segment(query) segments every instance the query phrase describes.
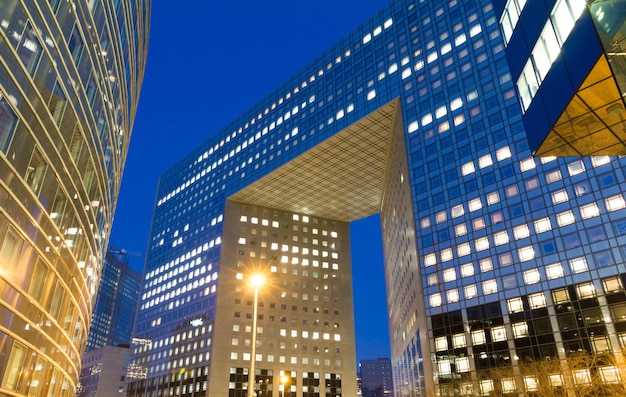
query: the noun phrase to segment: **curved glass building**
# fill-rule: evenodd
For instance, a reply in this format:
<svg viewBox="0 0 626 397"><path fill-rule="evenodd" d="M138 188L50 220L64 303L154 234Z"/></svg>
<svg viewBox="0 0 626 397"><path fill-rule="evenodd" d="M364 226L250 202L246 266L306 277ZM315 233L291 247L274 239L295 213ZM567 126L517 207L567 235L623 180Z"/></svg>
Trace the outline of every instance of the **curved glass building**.
<svg viewBox="0 0 626 397"><path fill-rule="evenodd" d="M147 52L150 0L90 0L68 1L0 0L0 395L74 395L80 369L80 356L86 345L94 300L102 267L143 76Z"/></svg>

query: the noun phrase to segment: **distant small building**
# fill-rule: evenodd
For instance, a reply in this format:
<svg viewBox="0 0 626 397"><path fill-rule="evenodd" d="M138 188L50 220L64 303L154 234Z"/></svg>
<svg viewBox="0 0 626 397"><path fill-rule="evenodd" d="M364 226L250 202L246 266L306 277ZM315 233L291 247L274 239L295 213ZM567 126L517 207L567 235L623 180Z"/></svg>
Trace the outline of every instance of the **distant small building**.
<svg viewBox="0 0 626 397"><path fill-rule="evenodd" d="M391 362L389 358L379 358L374 360L362 360L360 363L361 385L361 393L363 397L376 397L393 396L393 380Z"/></svg>
<svg viewBox="0 0 626 397"><path fill-rule="evenodd" d="M119 346L106 346L86 352L83 356L82 363L82 368L79 385L77 389L77 397L87 397L91 396L106 397L118 397L123 395L126 375L130 350L129 344Z"/></svg>

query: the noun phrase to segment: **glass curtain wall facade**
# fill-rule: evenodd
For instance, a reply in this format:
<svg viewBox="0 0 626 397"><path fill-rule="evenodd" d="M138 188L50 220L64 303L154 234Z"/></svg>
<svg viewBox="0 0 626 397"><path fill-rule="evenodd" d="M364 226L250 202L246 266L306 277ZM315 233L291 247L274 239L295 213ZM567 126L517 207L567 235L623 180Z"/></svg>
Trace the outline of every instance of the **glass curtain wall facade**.
<svg viewBox="0 0 626 397"><path fill-rule="evenodd" d="M270 396L283 388L281 370L295 380L294 396L340 395L336 374L342 375L342 393L352 393L343 370L349 373L350 349L336 355L330 343L316 342L311 333L326 333L321 315L318 324L302 326L304 304L302 282L323 288L324 282L313 278L313 260L317 260L321 274L324 262L342 269L345 244L326 249L306 246L292 239L305 237L291 228L306 218L346 223L376 213L381 213L394 385L397 396L440 395L486 395L503 392L534 393L541 387L566 388L619 383L620 371L606 352L615 352L620 359L624 319L622 315L626 205L623 194L625 160L606 156L586 158L534 158L529 148L516 89L506 59L500 15L490 1L458 0L439 2L395 0L203 144L161 177L155 205L135 337L151 341L134 349L135 365L147 367L147 389L150 396L165 396L162 380L190 383L178 389L183 395L250 396L250 359L255 359L256 390ZM274 301L264 297L258 315L256 354L252 352L253 317L248 298L230 296L245 288L245 269L267 269L272 277L281 276L284 267L292 284ZM204 342L193 355L181 349L174 331L205 315ZM286 308L285 322L296 318L298 324L281 325L280 315L263 312L272 301ZM267 217L232 213L234 204L267 212ZM594 361L594 369L564 365L573 357ZM524 372L535 362L557 363L551 370ZM189 377L208 368L211 374L199 387ZM292 219L272 234L274 214ZM312 257L300 255L305 247ZM267 342L278 352L269 353Z"/></svg>
<svg viewBox="0 0 626 397"><path fill-rule="evenodd" d="M147 53L150 1L36 1L2 0L0 8L0 318L0 394L31 396L49 395L68 396L75 393L80 370L80 357L85 348L95 299L139 95Z"/></svg>
<svg viewBox="0 0 626 397"><path fill-rule="evenodd" d="M108 250L106 256L95 304L87 342L87 351L109 345L114 346L125 345L130 346L132 339L132 333L141 284L141 275L128 266L128 255L123 251Z"/></svg>
<svg viewBox="0 0 626 397"><path fill-rule="evenodd" d="M626 93L624 39L626 16L626 2L622 0L600 1L570 0L508 0L496 0L497 8L502 9L501 22L507 47L506 51L512 76L517 86L531 150L538 156L622 155L626 153L626 131L624 127L624 93ZM539 8L546 9L545 13L534 12Z"/></svg>

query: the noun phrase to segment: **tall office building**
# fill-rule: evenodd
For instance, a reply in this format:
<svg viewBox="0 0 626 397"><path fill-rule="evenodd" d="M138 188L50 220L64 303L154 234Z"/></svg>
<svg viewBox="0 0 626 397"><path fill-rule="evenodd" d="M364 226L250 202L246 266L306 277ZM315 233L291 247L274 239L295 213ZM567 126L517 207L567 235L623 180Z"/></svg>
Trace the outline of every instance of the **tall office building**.
<svg viewBox="0 0 626 397"><path fill-rule="evenodd" d="M393 396L393 381L391 360L388 358L377 358L379 359L363 360L360 363L361 384L362 396L364 397L374 397Z"/></svg>
<svg viewBox="0 0 626 397"><path fill-rule="evenodd" d="M86 346L93 306L101 272L144 70L148 38L150 1L64 1L0 0L0 319L0 395L44 395L68 396L74 394L80 371L80 357Z"/></svg>
<svg viewBox="0 0 626 397"><path fill-rule="evenodd" d="M527 141L515 84L508 67L499 13L490 1L452 0L441 2L395 0L223 129L162 176L156 198L136 334L147 342L135 351L136 364L146 366L148 382L135 388L157 395L251 396L250 366L255 366L256 392L275 397L283 385L281 374L288 374L287 391L299 397L353 395L355 379L351 306L348 222L377 213L381 217L395 393L402 396L534 392L543 387L569 388L616 382L622 376L605 351L618 351L626 337L626 296L623 289L626 202L623 197L625 160L606 156L589 158L533 158ZM246 279L262 270L270 282L260 289L258 306ZM575 357L597 358L594 369L564 365ZM551 363L559 366L545 371L527 371L531 363Z"/></svg>
<svg viewBox="0 0 626 397"><path fill-rule="evenodd" d="M128 265L128 255L125 251L108 250L105 259L105 263L103 268L87 342L87 351L99 348L108 345L114 346L125 345L130 345L141 284L141 276Z"/></svg>

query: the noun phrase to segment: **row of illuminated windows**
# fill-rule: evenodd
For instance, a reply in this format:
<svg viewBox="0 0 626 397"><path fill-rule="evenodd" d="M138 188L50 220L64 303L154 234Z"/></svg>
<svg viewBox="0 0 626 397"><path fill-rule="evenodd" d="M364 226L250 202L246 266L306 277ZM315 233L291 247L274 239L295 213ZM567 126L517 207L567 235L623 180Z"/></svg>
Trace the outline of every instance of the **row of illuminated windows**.
<svg viewBox="0 0 626 397"><path fill-rule="evenodd" d="M482 379L478 381L479 390L475 390L474 384L470 382L460 383L458 387L461 396L475 396L477 395L488 396L496 394L496 382L500 383L499 387L502 393L508 393L512 395L525 391L535 393L540 391L545 392L544 388L540 386L539 375L525 375L520 380L512 377L502 378L497 380L491 379ZM457 372L469 372L469 358L465 357L452 360L443 360L438 363L438 371L440 375L448 375L452 374L451 364L454 364ZM619 370L616 366L601 366L596 368L600 382L607 384L617 384L621 383L621 377ZM592 374L590 368L571 370L572 381L573 385L577 387L584 386L591 386L594 375ZM563 393L555 389L564 387L566 383L563 373L548 373L547 377L550 387L554 388L548 392L556 395Z"/></svg>
<svg viewBox="0 0 626 397"><path fill-rule="evenodd" d="M546 266L544 269L547 280L559 279L565 276L565 272L561 263L554 263ZM532 285L540 282L542 277L539 268L534 268L520 272L525 285ZM481 295L487 295L497 293L500 289L496 279L483 280L480 284L482 291ZM587 260L583 257L579 257L569 261L569 265L572 273L580 273L588 270ZM502 284L505 289L514 288L518 286L519 274L513 274L502 277ZM476 298L479 294L478 285L473 283L463 287L464 299ZM459 302L462 298L458 288L453 288L446 291L446 297L447 303L454 303ZM440 307L443 303L443 296L441 292L430 294L429 299L430 307ZM461 280L466 277L470 277L474 275L474 265L470 263L461 266L460 270ZM453 268L444 270L442 274L444 282L453 281L457 279L456 269ZM535 297L537 305L531 304L532 308L536 308L545 306L545 298L541 293ZM439 284L439 274L432 274L427 277L427 281L429 285L435 285ZM484 272L492 270L491 259L481 261L481 268ZM585 284L583 288L592 288L593 284Z"/></svg>
<svg viewBox="0 0 626 397"><path fill-rule="evenodd" d="M261 225L266 226L270 226L270 221L264 218L260 219L257 217L249 217L245 215L240 215L240 222L245 223L249 221L252 224L259 224L259 220ZM311 218L306 215L292 214L292 220L298 222L318 224L318 218ZM277 228L279 227L279 221L272 221L271 223L272 227ZM334 234L333 237L337 237L337 232L331 232L331 234ZM317 234L317 229L313 229L315 234Z"/></svg>
<svg viewBox="0 0 626 397"><path fill-rule="evenodd" d="M173 310L186 302L187 303L191 302L191 298L187 293L198 290L206 284L210 284L205 287L201 294L205 296L208 296L216 293L217 287L215 281L217 278L217 271L213 275L190 282L183 286L147 301L144 301L141 305L141 310L153 307L159 304L170 301L167 307L167 310Z"/></svg>
<svg viewBox="0 0 626 397"><path fill-rule="evenodd" d="M197 258L197 256L221 244L221 237L217 237L186 252L174 259L147 273L145 277L146 282L153 277L160 276L146 285L150 286L161 283L171 278L176 276L180 273L186 272L190 269L200 264L201 258ZM161 274L167 271L167 274Z"/></svg>
<svg viewBox="0 0 626 397"><path fill-rule="evenodd" d="M569 175L572 176L579 174L585 171L585 166L582 160L577 160L568 164ZM569 199L566 189L562 189L551 194L552 203L556 205ZM479 197L468 201L467 208L470 213L479 210L483 207L483 200ZM557 169L546 173L546 182L551 183L562 180L562 175L561 171ZM456 218L465 214L465 204L458 204L450 209L450 214L451 218ZM520 168L522 172L535 168L536 164L534 158L531 158L520 161ZM510 148L507 146L496 151L496 159L500 161L511 157ZM487 154L478 159L479 168L484 168L493 164L493 160L491 154ZM616 196L605 201L610 211L620 209L620 198ZM489 193L486 197L486 201L489 206L500 202L500 194L496 191ZM599 156L597 157L592 157L592 164L596 167L609 163L611 159L607 156ZM511 185L504 190L508 198L519 195L520 191L518 185ZM472 161L462 165L462 174L467 175L476 171L475 165ZM440 211L435 216L436 223L442 223L448 219L447 211ZM588 192L589 190L588 184L581 184L576 186L576 194L579 196ZM587 208L585 207L580 210L584 218L594 216L594 208ZM527 188L530 190L537 188L540 184L536 178L527 182ZM425 218L421 220L421 228L423 229L431 226L431 222L430 218ZM542 158L542 163L546 163L554 160L554 157ZM457 235L464 235L463 226L461 226L461 231L457 230Z"/></svg>
<svg viewBox="0 0 626 397"><path fill-rule="evenodd" d="M157 206L159 206L186 189L209 172L237 154L263 136L274 129L292 116L298 113L299 107L297 104L293 109L289 110L258 132L239 145L222 156L211 165L167 194L157 202ZM194 165L209 158L212 154L216 152L232 139L249 127L253 125L265 115L276 108L276 102L263 111L259 113L257 117L252 119L237 131L232 133L197 158ZM336 115L328 120L328 124L332 124L333 121L341 119L345 114L350 113L354 110L354 104L350 104L344 109L337 110ZM285 135L285 140L294 137L298 134L298 127L295 127L290 134ZM373 99L376 95L375 90L370 90L367 95L367 100ZM385 29L392 25L392 19L390 18L384 22ZM309 78L309 82L315 82L316 78L315 74ZM341 62L342 57L338 56L335 60L336 65ZM324 73L324 69L320 69L316 76L322 76ZM313 94L308 101L309 104L316 100ZM345 57L349 57L351 53L349 49L345 53ZM308 85L305 80L301 85L303 89ZM278 99L278 105L283 104L283 98ZM304 101L301 106L302 109L306 107L307 101ZM328 70L332 68L332 63L329 63L326 68ZM297 86L294 90L294 95L300 91ZM291 91L285 96L288 100L291 96ZM374 30L375 34L382 27L379 27ZM242 162L241 168L245 167L246 162ZM252 157L249 158L248 164L252 163Z"/></svg>
<svg viewBox="0 0 626 397"><path fill-rule="evenodd" d="M519 17L526 4L526 0L508 0L505 6L500 22L504 36L506 45L508 43L519 20Z"/></svg>
<svg viewBox="0 0 626 397"><path fill-rule="evenodd" d="M516 241L529 237L531 232L528 224L521 224L513 227L511 231L505 230L493 233L491 237L494 246L508 244L511 240L510 231ZM626 208L626 201L621 193L604 199L605 208L610 212ZM584 220L600 216L600 208L597 203L593 202L579 207L580 217ZM553 225L549 216L532 221L536 235L552 230ZM556 214L556 220L559 227L567 226L576 222L576 217L571 209ZM489 249L491 245L488 235L474 239L474 251L479 252ZM531 246L518 248L519 257L522 262L534 259L536 250ZM460 258L472 254L472 245L469 241L456 246L456 256ZM551 193L554 205L568 201L568 194L564 189ZM454 259L454 251L451 247L440 250L439 259L441 263ZM423 263L426 267L437 265L437 253L429 253L424 256ZM455 226L456 235L461 236L467 233L467 225L463 223ZM478 230L485 227L483 217L473 221L474 229ZM497 212L491 216L495 224L502 221L501 212Z"/></svg>
<svg viewBox="0 0 626 397"><path fill-rule="evenodd" d="M580 17L585 9L586 4L585 0L559 0L551 11L550 18L545 25L538 40L533 47L530 58L528 59L518 80L517 85L521 100L522 110L525 112L528 108L540 86L559 54L562 47L573 29L576 22Z"/></svg>
<svg viewBox="0 0 626 397"><path fill-rule="evenodd" d="M279 329L278 333L281 337L302 338L304 339L321 340L340 342L341 340L341 334L321 333L316 331L312 332L305 330L299 330L293 329L289 330L285 329ZM240 341L239 342L239 338L232 338L231 343L234 346L238 346ZM233 332L237 332L242 328L237 324L233 324ZM263 327L257 327L257 333L262 334L264 330ZM251 331L251 327L245 326L246 332ZM246 346L250 345L249 344L247 338ZM273 332L273 329L269 330Z"/></svg>
<svg viewBox="0 0 626 397"><path fill-rule="evenodd" d="M606 295L624 291L620 277L610 277L602 280L603 289ZM584 299L593 298L597 296L596 288L592 282L581 283L576 285L576 294L579 299ZM531 310L546 307L547 303L546 298L543 292L528 295L528 305ZM561 263L556 263L545 267L547 279L558 279L564 277L564 272ZM520 312L524 310L523 299L520 297L511 298L506 301L508 312L512 314ZM571 298L567 289L558 289L553 291L552 298L554 304L561 304L570 302ZM531 285L540 281L540 274L537 268L523 271L522 276L527 285ZM575 273L585 270L587 266L585 258L578 258L570 261L570 265ZM482 282L483 294L488 294L497 292L497 283L493 279ZM478 296L476 283L464 287L464 290L466 299L472 298ZM459 294L458 289L452 289L447 292L447 299L448 303L453 303L459 301ZM430 295L430 303L431 307L436 307L442 305L442 298L440 293ZM473 275L473 266L471 272L467 270L470 265L463 265L461 272L463 277L467 277ZM505 287L515 287L516 285L505 285ZM613 319L618 322L622 317ZM516 274L508 277L517 278Z"/></svg>
<svg viewBox="0 0 626 397"><path fill-rule="evenodd" d="M506 146L496 150L495 155L497 161L501 161L507 159L511 157L510 147ZM491 154L487 154L482 156L477 160L478 166L481 169L491 166L494 162ZM465 176L473 173L476 171L476 167L474 161L471 161L466 163L461 166L461 172L463 176Z"/></svg>
<svg viewBox="0 0 626 397"><path fill-rule="evenodd" d="M149 365L149 372L153 374L161 372L168 370L179 368L186 368L197 363L205 363L209 362L210 358L210 351L205 353L200 353L189 356L183 358L175 359L166 363L162 363L159 365ZM206 381L204 381L203 386L203 390L206 390Z"/></svg>
<svg viewBox="0 0 626 397"><path fill-rule="evenodd" d="M331 366L331 359L324 359L304 357L300 357L300 361L296 356L287 357L281 355L277 357L273 354L267 354L265 361L268 363L272 363L277 362L281 364L288 364L298 365L296 364L320 366L320 365L327 366ZM230 352L230 360L237 360L250 361L251 354L249 353ZM256 362L264 362L263 355L256 353ZM334 367L341 367L341 360L334 360Z"/></svg>
<svg viewBox="0 0 626 397"><path fill-rule="evenodd" d="M198 157L194 164L196 164L206 159L212 154L222 147L238 134L251 125L256 123L254 117L250 122L245 124L243 128L239 128L238 132L234 132L230 135ZM158 201L157 205L160 205L182 191L201 176L199 174L183 184ZM339 109L334 117L328 118L328 124L343 117L345 113L349 113L354 109L354 105L350 104L345 110ZM221 163L227 160L234 155L244 146L240 145L213 164ZM476 24L469 29L469 37L473 37L482 32L482 28L480 24ZM251 137L245 143L250 144L268 132L267 125L262 131ZM288 119L294 111L288 111L284 116L280 116L277 121L270 124L269 131L277 124L281 123L283 119ZM467 39L463 32L454 40L457 46L463 44ZM451 49L451 44L444 43L440 50L443 55L448 53ZM371 100L376 97L376 91L373 89L367 92L367 100ZM429 64L438 58L437 52L428 55L427 60ZM388 68L388 74L393 74L399 69L395 63ZM418 61L413 68L417 71L424 67L423 62ZM380 26L370 33L368 43L379 29L382 33L382 30ZM409 77L410 73L410 69L403 71L403 79ZM391 26L392 18L386 20L383 26ZM469 21L472 22L477 19L477 15L473 14ZM320 77L325 73L322 68L317 74ZM335 63L341 62L341 55L335 59ZM400 62L405 66L409 61L406 59ZM379 82L384 76L384 71L381 77L379 73L378 78ZM260 112L256 119L259 120L263 117ZM314 96L310 96L309 103L314 100ZM332 69L332 62L326 68L327 69ZM311 82L315 80L315 74L310 79ZM268 115L269 107L263 113ZM303 89L307 85L305 81L302 85ZM345 55L349 57L350 51L348 50ZM429 43L429 48L434 47L434 41L431 46ZM282 97L277 103L282 104ZM271 108L274 109L277 104L273 104ZM294 94L299 91L296 87ZM302 107L306 106L306 102L304 102ZM291 97L289 92L287 98ZM251 157L248 163L251 163ZM457 30L461 29L458 26ZM243 166L246 166L244 161Z"/></svg>
<svg viewBox="0 0 626 397"><path fill-rule="evenodd" d="M178 278L178 279L156 284L154 288L143 293L142 300L148 299L154 296L160 295L165 296L166 301L170 296L178 296L181 292L181 286L185 291L191 289L193 284L194 288L211 282L217 280L218 274L217 272L210 273L203 277L199 277L206 273L206 266L202 266L202 268L196 270L185 274ZM211 266L209 264L209 271L211 270Z"/></svg>
<svg viewBox="0 0 626 397"><path fill-rule="evenodd" d="M161 277L155 279L148 283L144 288L146 292L142 295L142 299L149 298L156 295L176 287L177 285L189 282L195 278L198 278L213 270L212 264L200 266L201 260L200 258L196 258L188 263ZM206 281L215 280L217 277L216 271L206 276ZM194 266L199 266L194 270Z"/></svg>

